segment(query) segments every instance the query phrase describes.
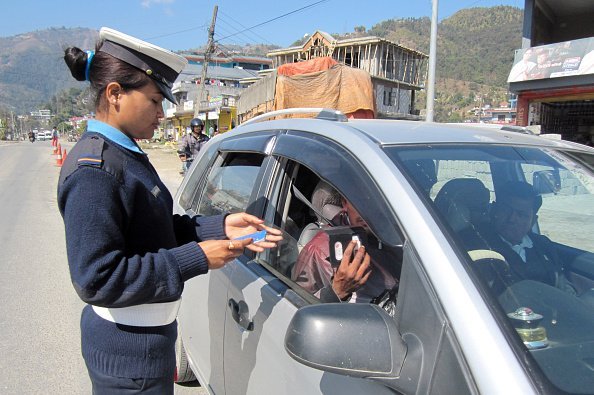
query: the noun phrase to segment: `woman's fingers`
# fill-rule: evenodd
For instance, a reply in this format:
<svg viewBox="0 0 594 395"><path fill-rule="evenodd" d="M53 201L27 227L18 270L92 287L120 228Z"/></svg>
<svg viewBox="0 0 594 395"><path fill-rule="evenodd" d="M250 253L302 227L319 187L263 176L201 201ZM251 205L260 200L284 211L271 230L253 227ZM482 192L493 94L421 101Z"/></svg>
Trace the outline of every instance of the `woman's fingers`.
<svg viewBox="0 0 594 395"><path fill-rule="evenodd" d="M252 244L253 239L251 238L247 238L249 239L235 240L228 240L228 249L239 255L243 254L243 249Z"/></svg>
<svg viewBox="0 0 594 395"><path fill-rule="evenodd" d="M234 239L251 234L260 230L265 230L267 234L266 239L267 241L276 242L282 240L282 234L281 230L265 225L263 220L255 216L245 213L236 213L228 215L225 219L225 233L229 239ZM267 249L272 247L263 247Z"/></svg>
<svg viewBox="0 0 594 395"><path fill-rule="evenodd" d="M245 247L251 243L253 239L245 239L243 240L209 240L198 243L202 249L207 259L209 269L218 269L225 265L226 263L242 254Z"/></svg>

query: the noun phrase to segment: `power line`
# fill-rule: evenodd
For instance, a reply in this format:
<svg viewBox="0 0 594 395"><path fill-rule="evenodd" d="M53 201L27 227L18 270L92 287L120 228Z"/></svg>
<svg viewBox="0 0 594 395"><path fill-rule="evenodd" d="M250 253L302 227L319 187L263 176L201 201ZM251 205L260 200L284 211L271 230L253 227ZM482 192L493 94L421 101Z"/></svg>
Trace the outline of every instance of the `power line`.
<svg viewBox="0 0 594 395"><path fill-rule="evenodd" d="M222 20L223 24L223 25L219 24L219 32L223 34L216 34L217 38L221 37L221 38L226 35L230 35L236 32L237 32L236 28L231 27L230 28L228 23ZM234 41L239 43L241 42L250 43L254 42L253 38L244 33L241 33L241 37L242 38L238 37Z"/></svg>
<svg viewBox="0 0 594 395"><path fill-rule="evenodd" d="M216 41L220 41L229 38L246 31L249 31L255 28L269 23L276 20L283 18L287 16L304 10L315 6L328 1L330 0L321 0L314 3L305 6L295 10L289 12L261 23L255 25L249 28L247 28L231 35L224 37Z"/></svg>
<svg viewBox="0 0 594 395"><path fill-rule="evenodd" d="M196 30L205 28L209 24L203 24L203 25L190 28L179 31L151 37L145 39L146 41L170 36L182 33L184 33Z"/></svg>
<svg viewBox="0 0 594 395"><path fill-rule="evenodd" d="M231 31L220 24L218 24L217 29L225 35L227 35L233 33L233 31ZM243 43L241 42L248 44L252 41L251 40L248 36L248 38L239 39L239 38L235 41L238 43ZM222 35L218 33L214 33L217 38Z"/></svg>
<svg viewBox="0 0 594 395"><path fill-rule="evenodd" d="M228 15L223 12L220 13L224 14L222 15L230 19L240 26L245 29L247 29L247 27L239 22L229 15ZM249 32L267 42L268 44L275 45L262 36L255 32Z"/></svg>

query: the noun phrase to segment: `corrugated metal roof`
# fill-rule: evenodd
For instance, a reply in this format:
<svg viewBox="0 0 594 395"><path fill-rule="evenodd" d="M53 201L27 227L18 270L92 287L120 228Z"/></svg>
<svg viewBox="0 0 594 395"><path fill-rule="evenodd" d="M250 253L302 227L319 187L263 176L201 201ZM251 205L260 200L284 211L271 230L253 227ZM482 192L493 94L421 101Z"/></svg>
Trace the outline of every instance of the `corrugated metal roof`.
<svg viewBox="0 0 594 395"><path fill-rule="evenodd" d="M244 62L258 64L269 65L273 62L266 57L262 57L254 55L236 55L232 56L226 57L217 56L211 57L211 62L225 63L240 62ZM204 62L204 54L182 54L186 59L199 62Z"/></svg>
<svg viewBox="0 0 594 395"><path fill-rule="evenodd" d="M245 78L257 77L258 73L256 71L237 68L210 66L207 69L207 78L213 79L230 80L238 81ZM178 82L200 78L202 73L202 65L188 64L182 71L176 80Z"/></svg>

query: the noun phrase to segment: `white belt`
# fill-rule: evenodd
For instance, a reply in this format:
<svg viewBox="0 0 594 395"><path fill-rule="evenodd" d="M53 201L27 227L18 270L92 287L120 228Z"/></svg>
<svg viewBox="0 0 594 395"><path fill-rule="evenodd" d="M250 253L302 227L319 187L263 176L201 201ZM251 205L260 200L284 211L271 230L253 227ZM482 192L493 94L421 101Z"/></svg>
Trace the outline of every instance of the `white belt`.
<svg viewBox="0 0 594 395"><path fill-rule="evenodd" d="M111 308L92 306L95 313L104 319L115 323L132 326L145 327L161 326L170 324L175 321L181 303L181 299L172 302L144 304L120 308Z"/></svg>

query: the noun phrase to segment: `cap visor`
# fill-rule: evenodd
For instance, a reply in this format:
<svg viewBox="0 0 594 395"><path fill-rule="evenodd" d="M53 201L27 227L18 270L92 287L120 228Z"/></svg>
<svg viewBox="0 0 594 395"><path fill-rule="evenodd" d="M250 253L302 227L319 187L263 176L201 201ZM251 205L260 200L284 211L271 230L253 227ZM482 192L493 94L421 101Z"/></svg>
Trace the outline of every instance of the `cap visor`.
<svg viewBox="0 0 594 395"><path fill-rule="evenodd" d="M157 86L165 98L171 102L172 103L178 105L177 101L175 97L172 93L170 88L160 81L154 80L153 81Z"/></svg>

